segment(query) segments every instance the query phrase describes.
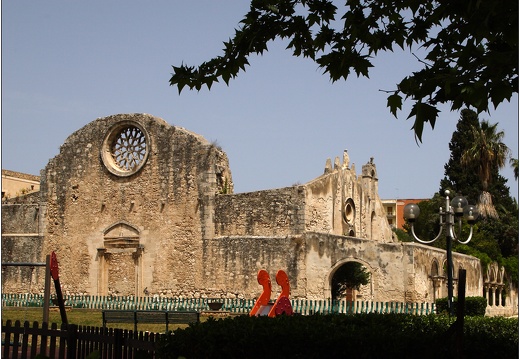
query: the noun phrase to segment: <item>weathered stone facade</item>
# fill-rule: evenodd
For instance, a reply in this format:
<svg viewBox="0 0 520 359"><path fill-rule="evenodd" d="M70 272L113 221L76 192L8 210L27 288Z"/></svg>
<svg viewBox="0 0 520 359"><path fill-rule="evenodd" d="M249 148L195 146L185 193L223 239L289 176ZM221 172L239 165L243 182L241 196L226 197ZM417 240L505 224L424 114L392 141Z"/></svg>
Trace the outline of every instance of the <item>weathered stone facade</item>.
<svg viewBox="0 0 520 359"><path fill-rule="evenodd" d="M357 293L359 299L385 301L432 302L435 298L447 295L442 272L445 251L418 244L397 242L393 236L378 194L377 170L372 159L362 167L362 173L358 176L345 150L342 160L327 161L323 175L308 183L280 189L234 194L232 177L226 153L200 136L147 114L124 114L97 119L69 136L55 158L51 159L41 174L41 189L37 203L10 207L2 212L2 262L27 260L44 261L45 255L55 250L60 264L60 278L65 293L112 295L151 295L255 298L260 291L256 277L258 269L265 269L274 276L277 270L285 269L291 282L291 297L313 299L331 298L331 280L336 270L347 261L359 261L371 274L370 283ZM467 269L467 295L483 295L481 263L474 257L455 254L455 271L460 267ZM3 269L3 290L7 292L24 292L21 269ZM34 290L43 290L42 275L32 278Z"/></svg>

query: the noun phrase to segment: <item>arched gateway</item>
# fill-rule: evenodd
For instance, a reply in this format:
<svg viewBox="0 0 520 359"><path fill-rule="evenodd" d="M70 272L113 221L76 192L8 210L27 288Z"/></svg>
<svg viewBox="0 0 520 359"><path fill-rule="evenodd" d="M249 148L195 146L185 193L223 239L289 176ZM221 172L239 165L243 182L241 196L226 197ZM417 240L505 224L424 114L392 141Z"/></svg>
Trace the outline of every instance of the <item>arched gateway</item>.
<svg viewBox="0 0 520 359"><path fill-rule="evenodd" d="M3 211L2 228L21 228L35 234L31 260L42 260L53 250L60 260L60 277L65 292L69 294L159 295L193 297L230 297L253 298L258 295L257 271L264 268L272 275L282 268L290 279L292 298L322 299L330 297L331 281L338 267L349 261L360 262L370 273L370 283L355 295L367 300L431 302L441 294L442 274L438 272L445 255L444 251L414 243L400 243L394 238L378 193L378 176L373 158L363 165L359 176L346 151L342 159L327 160L323 174L305 184L256 192L235 194L227 156L221 149L198 135L147 114L123 114L97 119L70 135L42 172L37 217L26 215L22 206ZM480 263L476 258L455 254L456 267L463 266L468 272L467 295L480 295L484 292ZM20 246L12 245L20 236L2 236L2 261L23 261L27 255ZM3 291L23 291L18 275L3 276ZM43 281L39 279L35 287L43 290Z"/></svg>

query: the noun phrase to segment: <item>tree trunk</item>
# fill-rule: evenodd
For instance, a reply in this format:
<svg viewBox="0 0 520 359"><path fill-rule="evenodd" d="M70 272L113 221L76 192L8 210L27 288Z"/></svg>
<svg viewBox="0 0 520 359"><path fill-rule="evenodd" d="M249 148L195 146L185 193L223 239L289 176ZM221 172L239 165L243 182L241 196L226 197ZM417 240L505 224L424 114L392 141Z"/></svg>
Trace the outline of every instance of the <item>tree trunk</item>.
<svg viewBox="0 0 520 359"><path fill-rule="evenodd" d="M477 206L480 215L485 218L491 218L496 219L499 217L497 212L494 206L492 201L492 197L490 193L486 191L483 191L480 196L479 198L479 202Z"/></svg>

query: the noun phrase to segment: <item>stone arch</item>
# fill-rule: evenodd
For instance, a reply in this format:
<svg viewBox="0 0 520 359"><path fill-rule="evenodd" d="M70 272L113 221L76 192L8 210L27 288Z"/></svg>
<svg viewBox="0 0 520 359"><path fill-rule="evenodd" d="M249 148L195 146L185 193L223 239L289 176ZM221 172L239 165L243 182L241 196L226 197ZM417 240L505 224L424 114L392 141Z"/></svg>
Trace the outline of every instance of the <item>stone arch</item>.
<svg viewBox="0 0 520 359"><path fill-rule="evenodd" d="M442 272L445 278L447 278L448 272L448 262L446 258L443 261L443 263ZM456 263L454 262L453 261L452 272L452 278L455 278L455 273L457 273L456 267Z"/></svg>
<svg viewBox="0 0 520 359"><path fill-rule="evenodd" d="M506 276L504 267L499 267L497 263L493 261L489 266L484 276L484 291L483 295L487 300L489 307L496 307L505 306L507 302L506 299L508 294L504 282Z"/></svg>
<svg viewBox="0 0 520 359"><path fill-rule="evenodd" d="M331 299L332 297L331 290L332 292L332 281L336 272L340 267L349 262L355 262L360 264L370 273L370 277L368 285L362 287L360 291L364 296L363 300L371 300L374 296L374 290L375 276L375 269L367 262L361 259L353 257L349 257L341 260L335 263L331 268L328 274L325 279L324 288L324 297Z"/></svg>
<svg viewBox="0 0 520 359"><path fill-rule="evenodd" d="M439 264L436 258L432 259L431 268L430 272L432 277L438 277L439 275Z"/></svg>
<svg viewBox="0 0 520 359"><path fill-rule="evenodd" d="M117 247L124 248L138 246L139 244L140 232L138 228L125 221L120 221L109 226L103 230L103 238L105 247Z"/></svg>
<svg viewBox="0 0 520 359"><path fill-rule="evenodd" d="M497 283L502 284L504 284L504 279L505 269L506 268L502 267L498 270Z"/></svg>
<svg viewBox="0 0 520 359"><path fill-rule="evenodd" d="M125 221L120 221L109 226L103 230L103 247L98 249L98 258L99 262L98 277L98 293L102 295L133 295L138 296L141 292L143 272L142 259L142 254L144 250L144 246L140 243L140 232L137 227Z"/></svg>
<svg viewBox="0 0 520 359"><path fill-rule="evenodd" d="M489 282L494 283L496 282L496 272L494 267L492 266L491 265L488 271L488 274Z"/></svg>
<svg viewBox="0 0 520 359"><path fill-rule="evenodd" d="M430 267L430 277L432 281L433 293L433 300L437 299L442 297L442 292L443 284L446 280L444 268L442 272L441 271L438 259L433 257Z"/></svg>

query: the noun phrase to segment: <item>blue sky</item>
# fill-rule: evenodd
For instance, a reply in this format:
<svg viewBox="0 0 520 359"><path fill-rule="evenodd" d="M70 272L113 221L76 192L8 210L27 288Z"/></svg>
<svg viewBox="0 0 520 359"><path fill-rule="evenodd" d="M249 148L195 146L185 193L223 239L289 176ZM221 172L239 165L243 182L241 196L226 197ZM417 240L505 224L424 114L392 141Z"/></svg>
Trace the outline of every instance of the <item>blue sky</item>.
<svg viewBox="0 0 520 359"><path fill-rule="evenodd" d="M448 145L460 114L443 108L434 130L425 126L422 145L417 145L408 119L409 104L394 118L386 107L386 94L379 90L392 90L404 76L420 66L409 51L377 55L369 79L353 77L333 84L311 60L293 57L282 42L271 43L267 53L250 59L251 66L228 86L222 83L199 92L184 90L181 95L168 83L173 65L197 65L221 53L222 43L231 37L241 18L248 10L249 2L232 0L194 1L158 0L148 1L33 1L2 1L2 168L38 175L50 159L58 154L60 146L70 134L97 118L120 113L148 113L162 118L172 125L183 127L219 144L228 155L236 193L289 186L309 181L322 175L327 158L341 157L345 148L360 175L362 165L373 157L378 173L380 198L430 198L437 190L450 154ZM504 141L518 159L518 95L509 103L504 103L495 111L479 116L499 126L506 134ZM512 194L518 199L518 185L509 166L501 173L508 179Z"/></svg>

